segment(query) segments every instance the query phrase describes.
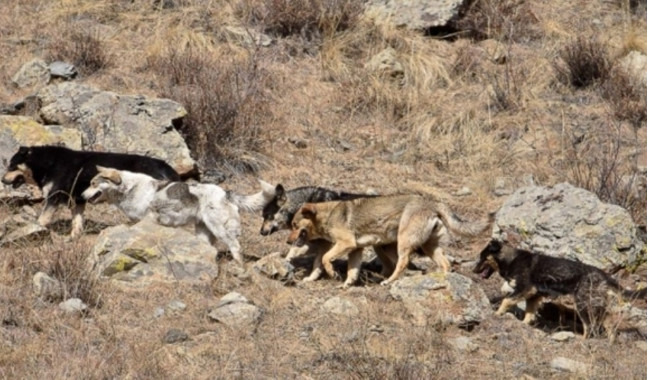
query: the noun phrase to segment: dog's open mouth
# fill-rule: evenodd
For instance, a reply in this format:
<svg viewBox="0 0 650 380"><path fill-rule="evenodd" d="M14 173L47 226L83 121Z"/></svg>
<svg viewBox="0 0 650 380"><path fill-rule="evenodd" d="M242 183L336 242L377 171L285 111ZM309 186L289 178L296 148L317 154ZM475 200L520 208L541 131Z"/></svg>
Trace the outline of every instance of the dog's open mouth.
<svg viewBox="0 0 650 380"><path fill-rule="evenodd" d="M490 277L494 272L494 270L491 265L485 262L480 262L474 267L473 272L481 275L482 278L486 279Z"/></svg>
<svg viewBox="0 0 650 380"><path fill-rule="evenodd" d="M91 204L93 204L97 203L102 195L102 193L101 191L97 191L96 193L91 196L88 200Z"/></svg>
<svg viewBox="0 0 650 380"><path fill-rule="evenodd" d="M494 273L494 271L489 265L485 267L481 273L482 278L487 279Z"/></svg>
<svg viewBox="0 0 650 380"><path fill-rule="evenodd" d="M6 185L10 185L15 189L19 187L23 184L25 183L25 178L23 174L21 172L17 171L11 171L4 175L2 179L2 183Z"/></svg>

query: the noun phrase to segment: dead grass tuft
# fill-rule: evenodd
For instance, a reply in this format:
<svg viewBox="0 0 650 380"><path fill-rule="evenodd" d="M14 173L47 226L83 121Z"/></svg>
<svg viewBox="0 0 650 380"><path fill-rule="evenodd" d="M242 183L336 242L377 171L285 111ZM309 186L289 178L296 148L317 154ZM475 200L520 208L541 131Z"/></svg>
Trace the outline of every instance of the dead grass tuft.
<svg viewBox="0 0 650 380"><path fill-rule="evenodd" d="M332 1L318 0L268 0L260 1L244 0L240 5L237 13L242 17L255 24L260 25L265 32L282 37L298 35L307 40L319 39L323 36L330 35L351 28L356 22L363 10L363 2L359 0L336 0Z"/></svg>
<svg viewBox="0 0 650 380"><path fill-rule="evenodd" d="M601 89L603 97L610 102L614 116L620 120L626 120L638 127L643 126L647 121L647 100L645 86L639 83L624 69L620 67L616 67L611 72Z"/></svg>
<svg viewBox="0 0 650 380"><path fill-rule="evenodd" d="M567 44L559 53L560 62L555 62L554 66L558 75L558 78L562 83L569 84L577 88L583 88L604 81L608 76L612 67L612 63L604 44L594 39L589 39L580 37Z"/></svg>
<svg viewBox="0 0 650 380"><path fill-rule="evenodd" d="M65 29L50 42L47 49L47 59L50 61L64 61L74 64L82 75L87 76L106 68L111 65L111 58L106 48L104 43L97 32L79 30L71 28Z"/></svg>
<svg viewBox="0 0 650 380"><path fill-rule="evenodd" d="M152 69L159 75L161 96L170 98L179 102L186 108L188 114L178 128L193 153L203 168L218 167L237 172L256 172L264 166L264 157L259 153L261 129L270 114L268 101L263 92L270 78L259 65L254 52L241 56L222 54L196 48L168 48L148 58L147 67Z"/></svg>
<svg viewBox="0 0 650 380"><path fill-rule="evenodd" d="M478 40L489 39L506 40L520 42L525 42L540 38L542 34L538 18L533 11L530 3L522 0L474 0L461 18L453 26L465 36Z"/></svg>

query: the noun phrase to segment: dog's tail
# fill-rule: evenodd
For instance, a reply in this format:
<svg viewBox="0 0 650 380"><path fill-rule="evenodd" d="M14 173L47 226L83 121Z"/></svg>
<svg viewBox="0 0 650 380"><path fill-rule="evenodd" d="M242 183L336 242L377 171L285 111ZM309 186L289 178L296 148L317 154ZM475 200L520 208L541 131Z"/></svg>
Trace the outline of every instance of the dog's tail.
<svg viewBox="0 0 650 380"><path fill-rule="evenodd" d="M275 196L275 189L276 187L260 179L259 181L261 188L260 192L250 195L243 195L232 192L227 192L227 198L241 209L251 212L257 212L263 209Z"/></svg>
<svg viewBox="0 0 650 380"><path fill-rule="evenodd" d="M452 232L461 236L470 237L474 237L481 234L490 229L494 222L496 213L492 212L487 216L486 220L470 222L462 220L445 204L439 202L434 205L438 216L442 221L446 228Z"/></svg>

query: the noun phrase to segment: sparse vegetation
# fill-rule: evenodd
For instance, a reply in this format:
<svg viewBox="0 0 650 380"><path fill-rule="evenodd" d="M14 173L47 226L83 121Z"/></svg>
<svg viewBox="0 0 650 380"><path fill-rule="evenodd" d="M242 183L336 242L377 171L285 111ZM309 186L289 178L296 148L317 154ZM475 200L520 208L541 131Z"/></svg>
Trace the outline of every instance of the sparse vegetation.
<svg viewBox="0 0 650 380"><path fill-rule="evenodd" d="M482 215L499 207L506 197L495 195L497 181L516 188L532 181L542 186L567 181L595 192L602 200L624 206L640 225L647 219L645 167L647 158L646 86L618 67L621 57L632 51L646 54L647 13L645 1L567 1L475 0L445 35L397 27L381 15L364 12L365 0L109 1L71 0L7 0L0 15L0 104L14 104L33 90L15 88L10 79L30 59L64 60L77 65L82 83L118 93L173 98L189 112L178 127L203 171L214 169L238 173L223 184L225 189L248 187L256 176L289 188L316 184L349 191L393 193L425 186L445 194L460 215ZM218 261L220 273L214 284L156 283L143 289L119 282L97 281L84 265L98 230L86 231L80 242L34 241L0 248L0 378L352 378L547 378L581 376L588 378L646 378L646 351L636 346L646 337L624 332L612 347L604 339L551 341L548 332L507 317L491 317L470 331L418 321L418 311L393 298L388 289L372 284L341 291L333 280L288 287L252 272L231 271L227 260ZM255 329L229 327L209 320L205 313L230 291L240 292L265 311ZM64 283L66 297L79 297L91 306L86 316L64 314L55 301L37 299L32 289L32 277L40 270ZM248 259L287 249L282 236L260 237L258 216L243 215L240 243ZM351 299L360 308L357 317L343 317L323 312L320 304L335 296ZM586 363L585 374L559 374L548 365L558 355ZM124 222L124 215L90 204L88 217L102 225ZM449 253L465 261L474 260L484 241L453 244ZM480 285L490 299L498 297L502 281L495 276ZM394 51L394 63L372 67L367 62L389 48ZM191 340L170 344L162 341L169 329L183 329ZM646 262L631 264L634 276L621 276L622 281L646 280ZM479 348L470 352L452 346L449 339L468 336ZM0 221L17 214L16 207L0 203ZM181 300L188 307L180 313L165 309L172 300ZM269 44L255 44L255 33L265 33ZM495 60L496 47L507 52ZM466 187L471 195L454 195ZM471 276L464 265L457 272Z"/></svg>
<svg viewBox="0 0 650 380"><path fill-rule="evenodd" d="M605 45L597 40L581 37L567 44L560 52L559 55L561 62L555 64L555 68L558 73L560 81L578 88L583 88L596 83L601 83L607 79L612 68L612 64Z"/></svg>

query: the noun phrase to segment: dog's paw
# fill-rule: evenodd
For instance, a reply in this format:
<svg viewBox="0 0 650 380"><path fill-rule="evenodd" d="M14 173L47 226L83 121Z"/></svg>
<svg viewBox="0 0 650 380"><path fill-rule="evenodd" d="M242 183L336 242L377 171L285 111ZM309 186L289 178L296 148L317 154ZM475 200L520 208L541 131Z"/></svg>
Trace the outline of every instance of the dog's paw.
<svg viewBox="0 0 650 380"><path fill-rule="evenodd" d="M380 285L383 286L387 286L391 284L391 281L387 280L385 280L381 282Z"/></svg>

